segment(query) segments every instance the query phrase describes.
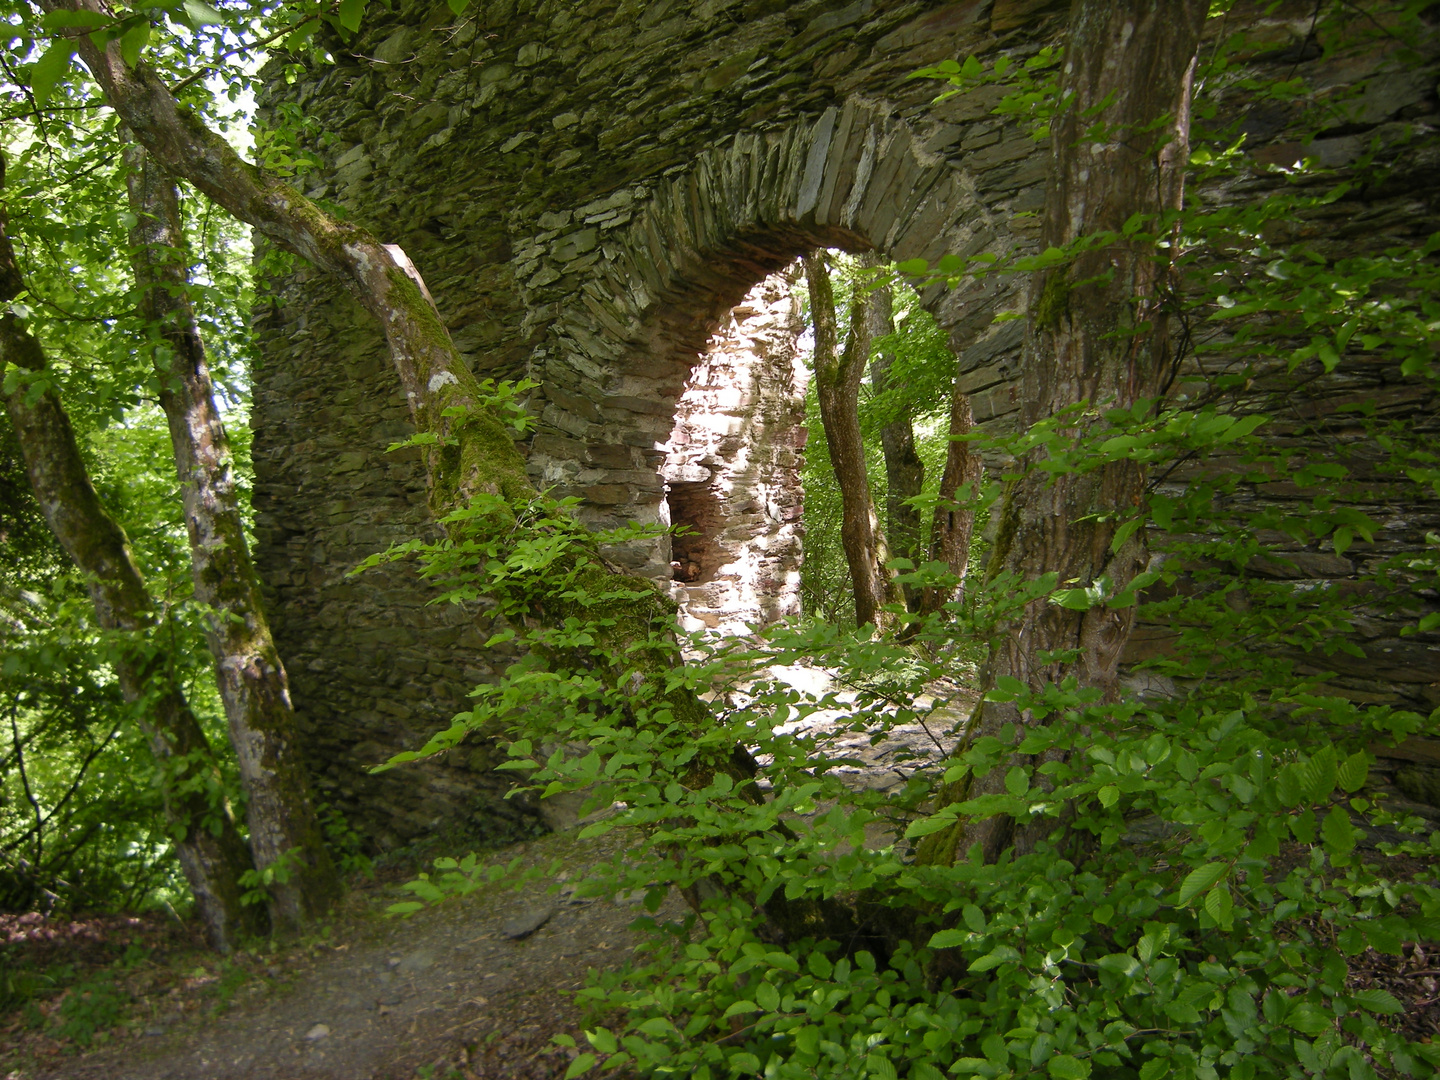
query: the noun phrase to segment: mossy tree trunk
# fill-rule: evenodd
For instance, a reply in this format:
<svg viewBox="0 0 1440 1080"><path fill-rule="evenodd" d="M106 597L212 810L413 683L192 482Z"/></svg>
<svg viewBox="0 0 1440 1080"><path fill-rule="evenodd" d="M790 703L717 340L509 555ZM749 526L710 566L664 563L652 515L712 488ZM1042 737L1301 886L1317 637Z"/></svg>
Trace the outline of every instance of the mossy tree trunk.
<svg viewBox="0 0 1440 1080"><path fill-rule="evenodd" d="M1064 106L1054 120L1041 246L1064 248L1077 238L1122 227L1136 213L1150 221L1180 206L1188 146L1190 81L1208 4L1203 0L1074 0L1060 87ZM1026 428L1083 401L1094 407L1065 422L1076 439L1102 426L1094 410L1121 407L1159 395L1173 360L1163 293L1172 270L1152 243L1121 242L1036 273L1030 284L1028 324L1023 357L1023 423ZM1086 587L1105 577L1113 595L1143 571L1149 556L1139 532L1111 551L1117 527L1136 510L1143 493L1144 470L1122 461L1088 473L1056 476L1031 468L1006 491L990 570L1032 581L1052 572L1060 583ZM1070 610L1043 597L1028 604L995 634L989 661L989 680L1010 676L1036 689L1071 676L1112 700L1118 693L1118 662L1133 623L1135 606ZM1008 847L1023 853L1054 828L1053 818L1019 829L1008 816L973 821L927 838L919 854L925 862L947 862L978 844L991 861ZM997 736L1010 724L1018 744L1028 720L1013 703L983 702L968 737ZM1007 768L1002 765L945 791L946 802L1001 792ZM1042 764L1017 755L1012 764ZM1103 138L1091 130L1104 124Z"/></svg>
<svg viewBox="0 0 1440 1080"><path fill-rule="evenodd" d="M159 619L122 528L105 510L90 480L70 420L52 384L44 379L46 364L41 344L12 311L0 315L0 369L4 369L4 401L22 450L28 477L49 527L86 577L99 626L127 636L112 663L125 700L136 705L148 744L158 763L167 821L209 943L219 951L229 951L238 934L264 930L264 908L241 905L240 875L253 867L247 846L223 807L212 806L204 786L189 782L190 777L219 772L210 746L175 677L173 659L153 638ZM0 301L13 300L25 290L0 210Z"/></svg>
<svg viewBox="0 0 1440 1080"><path fill-rule="evenodd" d="M918 566L922 562L921 549L922 529L919 511L907 501L923 493L926 466L916 450L911 409L907 406L889 422L881 427L880 436L886 476L885 533L892 556L905 559ZM872 341L894 333L892 290L887 286L876 289L871 295L867 311ZM891 352L880 350L871 359L871 382L877 396L892 388L891 372L894 357ZM919 591L911 585L902 585L902 591L908 608L916 610L920 600Z"/></svg>
<svg viewBox="0 0 1440 1080"><path fill-rule="evenodd" d="M973 416L969 397L961 390L958 372L951 394L947 452L937 503L933 513L929 557L930 561L943 563L958 582L956 588L930 585L923 588L919 603L919 613L930 614L938 611L953 598L957 588L962 587L967 571L975 517L973 508L957 501L957 492L967 484L973 495L981 478L982 464L979 455L963 437L973 429Z"/></svg>
<svg viewBox="0 0 1440 1080"><path fill-rule="evenodd" d="M827 448L842 502L841 539L852 581L856 625L884 629L888 620L883 608L900 597L887 563L889 555L871 496L858 410L858 392L869 358L873 326L870 296L857 287L850 309L850 323L843 350L839 347L834 295L823 249L803 257L814 327L814 365L818 404Z"/></svg>
<svg viewBox="0 0 1440 1080"><path fill-rule="evenodd" d="M117 41L102 49L87 34L75 32L76 50L121 119L157 164L173 177L188 181L202 194L284 250L297 254L342 284L381 325L416 429L437 438L423 448L430 510L439 521L481 495L498 496L496 532L506 533L515 516L506 507L524 506L537 496L509 430L486 403L478 382L461 359L416 268L400 247L383 243L368 231L327 214L290 186L240 158L229 144L182 105L146 63L125 64ZM547 621L596 613L577 602L577 592L606 596L601 614L610 624L597 643L617 683L661 678L679 662L673 635L675 605L653 582L621 573L594 552L576 555L582 562L570 582L539 580L530 599L535 617ZM679 721L702 727L710 721L709 709L692 690L679 687L661 695ZM105 13L100 0L42 0L44 9ZM735 769L729 754L697 767L697 776Z"/></svg>
<svg viewBox="0 0 1440 1080"><path fill-rule="evenodd" d="M184 505L196 599L213 610L207 618L207 637L246 796L251 849L258 868L281 869L270 889L273 923L280 928L297 928L326 912L339 896L340 882L315 814L309 780L301 760L287 678L264 615L258 577L249 554L240 513L227 435L215 405L206 352L187 294L186 244L175 183L136 145L126 155L128 198L137 222L131 232L132 258L137 286L142 291L141 312L160 335L152 352Z"/></svg>

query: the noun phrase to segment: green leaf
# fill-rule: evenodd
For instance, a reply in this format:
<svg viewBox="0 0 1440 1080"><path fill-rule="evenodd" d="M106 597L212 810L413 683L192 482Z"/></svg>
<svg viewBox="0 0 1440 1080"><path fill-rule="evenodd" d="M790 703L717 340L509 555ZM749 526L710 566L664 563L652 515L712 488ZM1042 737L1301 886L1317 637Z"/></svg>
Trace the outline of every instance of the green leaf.
<svg viewBox="0 0 1440 1080"><path fill-rule="evenodd" d="M1207 913L1224 929L1228 930L1232 928L1233 898L1228 884L1218 882L1207 894L1204 907Z"/></svg>
<svg viewBox="0 0 1440 1080"><path fill-rule="evenodd" d="M1015 949L1008 946L999 946L988 954L971 963L968 968L969 972L979 973L990 970L1006 963L1019 961L1022 957Z"/></svg>
<svg viewBox="0 0 1440 1080"><path fill-rule="evenodd" d="M1283 1022L1288 1026L1307 1035L1314 1037L1330 1029L1334 1018L1328 1015L1316 1005L1309 1002L1302 1002L1289 1011Z"/></svg>
<svg viewBox="0 0 1440 1080"><path fill-rule="evenodd" d="M760 1011L755 1002L745 999L741 999L732 1003L723 1014L721 1018L728 1018L732 1016L756 1012Z"/></svg>
<svg viewBox="0 0 1440 1080"><path fill-rule="evenodd" d="M193 29L206 25L223 25L224 17L217 9L202 0L184 0L182 7L186 20Z"/></svg>
<svg viewBox="0 0 1440 1080"><path fill-rule="evenodd" d="M1304 796L1304 787L1301 777L1299 766L1293 763L1287 765L1280 769L1276 777L1276 793L1281 805L1288 807L1298 806Z"/></svg>
<svg viewBox="0 0 1440 1080"><path fill-rule="evenodd" d="M564 1075L564 1080L573 1080L587 1072L596 1064L597 1059L595 1055L590 1053L583 1053L573 1060Z"/></svg>
<svg viewBox="0 0 1440 1080"><path fill-rule="evenodd" d="M780 1006L780 995L778 990L771 982L760 982L756 988L755 1000L762 1010L766 1012L776 1012Z"/></svg>
<svg viewBox="0 0 1440 1080"><path fill-rule="evenodd" d="M1103 786L1098 793L1098 797L1103 807L1108 809L1116 804L1119 798L1119 788L1112 784Z"/></svg>
<svg viewBox="0 0 1440 1080"><path fill-rule="evenodd" d="M42 108L46 105L56 85L68 69L75 46L73 40L67 38L54 41L32 68L30 75L31 90L38 106Z"/></svg>
<svg viewBox="0 0 1440 1080"><path fill-rule="evenodd" d="M586 1038L595 1049L608 1055L614 1053L618 1048L618 1042L614 1034L605 1028L600 1027L592 1031L584 1031Z"/></svg>
<svg viewBox="0 0 1440 1080"><path fill-rule="evenodd" d="M1006 789L1011 795L1018 797L1023 795L1029 790L1030 782L1026 769L1021 766L1014 766L1008 770L1004 781Z"/></svg>
<svg viewBox="0 0 1440 1080"><path fill-rule="evenodd" d="M652 1017L640 1024L636 1030L643 1034L659 1038L667 1037L675 1032L674 1024L666 1017Z"/></svg>
<svg viewBox="0 0 1440 1080"><path fill-rule="evenodd" d="M1051 598L1052 602L1063 608L1074 610L1085 611L1097 605L1100 599L1092 589L1082 588L1072 588L1055 592Z"/></svg>
<svg viewBox="0 0 1440 1080"><path fill-rule="evenodd" d="M1304 844L1309 845L1314 843L1316 826L1314 811L1307 810L1291 819L1290 827L1297 840Z"/></svg>
<svg viewBox="0 0 1440 1080"><path fill-rule="evenodd" d="M912 839L917 839L943 830L955 824L956 816L954 812L947 814L942 811L934 815L913 822L906 828L905 837Z"/></svg>
<svg viewBox="0 0 1440 1080"><path fill-rule="evenodd" d="M105 25L112 22L112 18L100 12L84 10L74 11L61 9L45 13L39 23L44 31L79 27L91 28Z"/></svg>
<svg viewBox="0 0 1440 1080"><path fill-rule="evenodd" d="M1354 849L1356 842L1356 831L1351 823L1348 811L1338 806L1331 809L1325 818L1321 828L1321 837L1326 850L1332 855L1346 856Z"/></svg>
<svg viewBox="0 0 1440 1080"><path fill-rule="evenodd" d="M1369 763L1368 756L1364 751L1358 751L1345 759L1337 769L1337 779L1340 786L1348 793L1353 793L1359 790L1364 784L1368 776Z"/></svg>
<svg viewBox="0 0 1440 1080"><path fill-rule="evenodd" d="M454 15L459 16L470 6L471 0L447 0L450 9Z"/></svg>
<svg viewBox="0 0 1440 1080"><path fill-rule="evenodd" d="M1196 868L1184 880L1180 888L1177 900L1178 905L1185 906L1199 894L1208 890L1228 875L1229 867L1226 863L1215 862Z"/></svg>
<svg viewBox="0 0 1440 1080"><path fill-rule="evenodd" d="M1366 989L1352 995L1352 1001L1356 1004L1370 1012L1385 1015L1395 1015L1404 1012L1404 1007L1398 998L1389 992L1381 989Z"/></svg>
<svg viewBox="0 0 1440 1080"><path fill-rule="evenodd" d="M137 22L124 32L120 40L122 58L127 66L134 68L139 60L140 55L144 47L148 44L151 30L149 22L143 20Z"/></svg>
<svg viewBox="0 0 1440 1080"><path fill-rule="evenodd" d="M933 934L928 943L928 947L935 949L953 948L965 943L970 938L966 932L957 928L952 928L939 931Z"/></svg>
<svg viewBox="0 0 1440 1080"><path fill-rule="evenodd" d="M347 30L353 33L359 30L361 25L368 0L340 0L337 12L338 21Z"/></svg>
<svg viewBox="0 0 1440 1080"><path fill-rule="evenodd" d="M879 1080L898 1080L898 1075L894 1066L887 1058L880 1054L872 1053L866 1057L867 1074L875 1077Z"/></svg>
<svg viewBox="0 0 1440 1080"><path fill-rule="evenodd" d="M1067 1054L1053 1056L1049 1061L1047 1067L1050 1074L1056 1080L1087 1080L1091 1073L1091 1063L1087 1060L1083 1060Z"/></svg>
<svg viewBox="0 0 1440 1080"><path fill-rule="evenodd" d="M1306 796L1310 801L1315 802L1327 799L1334 790L1337 780L1336 754L1332 746L1326 746L1301 765L1300 776Z"/></svg>
<svg viewBox="0 0 1440 1080"><path fill-rule="evenodd" d="M1170 1062L1163 1058L1152 1058L1140 1068L1140 1080L1162 1080L1171 1070Z"/></svg>
<svg viewBox="0 0 1440 1080"><path fill-rule="evenodd" d="M1111 553L1118 553L1120 549L1133 533L1143 525L1145 518L1137 517L1123 523L1118 527L1110 546Z"/></svg>
<svg viewBox="0 0 1440 1080"><path fill-rule="evenodd" d="M973 904L966 904L962 910L962 916L967 927L977 933L983 933L986 927L986 919L981 909Z"/></svg>

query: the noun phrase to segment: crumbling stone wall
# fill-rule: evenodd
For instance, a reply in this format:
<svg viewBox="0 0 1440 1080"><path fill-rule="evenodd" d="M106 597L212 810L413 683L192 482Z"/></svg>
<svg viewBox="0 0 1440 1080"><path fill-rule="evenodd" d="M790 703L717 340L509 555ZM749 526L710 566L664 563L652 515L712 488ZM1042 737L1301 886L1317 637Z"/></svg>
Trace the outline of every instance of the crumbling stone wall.
<svg viewBox="0 0 1440 1080"><path fill-rule="evenodd" d="M801 515L804 498L800 476L805 438L804 399L808 375L801 347L804 324L789 274L768 275L728 314L689 377L675 407L675 426L664 446L665 518L670 525L688 527L670 540L673 589L685 628L743 635L749 625L763 625L800 612Z"/></svg>
<svg viewBox="0 0 1440 1080"><path fill-rule="evenodd" d="M305 137L322 163L303 183L412 255L461 351L480 376L533 376L538 431L524 447L536 482L583 498L595 524L663 520L665 449L685 382L719 322L756 282L816 245L878 251L890 259L1030 250L1037 235L1048 149L990 113L1002 90L988 86L932 107L933 84L907 78L920 65L1004 49L1019 57L1061 37L1066 0L478 0L458 19L442 1L400 0L387 12L372 4L361 36L326 42L336 62L273 87L315 126ZM379 546L425 529L420 475L413 460L384 448L411 430L375 327L328 282L301 267L275 281L256 318L261 358L254 399L258 563L270 586L277 635L322 791L381 840L405 840L479 805L486 822L501 814L484 747L466 748L441 761L371 777L362 768L418 741L464 705L464 690L507 659L480 651L486 628L471 613L425 606L431 593L402 567L350 579L346 570ZM1356 191L1333 205L1356 226L1316 221L1314 228L1349 241L1412 242L1434 226L1435 79L1383 84L1361 117L1320 148L1342 166L1378 137L1400 164L1388 186ZM992 323L995 312L1021 306L1014 278L998 276L922 296L951 342L978 421L994 429L1014 421L1020 323ZM1249 25L1262 75L1293 73L1334 88L1363 83L1371 70L1305 50L1313 4L1294 1L1265 14L1258 5L1231 13L1229 26ZM1237 95L1254 152L1291 153L1285 108ZM1395 677L1431 678L1435 643L1398 637L1398 622L1379 620L1365 650L1408 649ZM1415 545L1434 508L1390 515L1378 545ZM614 553L625 566L665 578L671 553L654 543ZM1393 373L1379 370L1337 392L1393 387ZM1408 701L1429 684L1406 681Z"/></svg>

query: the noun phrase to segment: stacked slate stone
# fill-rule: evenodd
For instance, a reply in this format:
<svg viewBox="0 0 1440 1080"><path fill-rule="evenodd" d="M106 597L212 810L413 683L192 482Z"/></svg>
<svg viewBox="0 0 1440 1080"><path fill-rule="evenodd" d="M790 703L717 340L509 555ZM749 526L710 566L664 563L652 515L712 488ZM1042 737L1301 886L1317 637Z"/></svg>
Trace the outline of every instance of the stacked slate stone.
<svg viewBox="0 0 1440 1080"><path fill-rule="evenodd" d="M675 425L664 448L667 522L678 530L671 542L672 593L679 604L682 625L689 630L715 630L731 636L800 612L801 519L803 496L800 473L806 435L804 404L808 373L800 342L805 328L797 299L791 294L792 274L765 277L730 313L693 369L676 406Z"/></svg>
<svg viewBox="0 0 1440 1080"><path fill-rule="evenodd" d="M1049 149L991 112L1002 90L989 86L932 106L936 84L907 77L922 65L975 54L1025 56L1062 39L1065 0L693 0L477 0L457 19L445 3L399 1L350 41L328 41L335 64L272 82L267 108L294 105L312 126L305 138L321 163L302 183L412 255L460 349L480 376L534 378L537 431L524 447L536 483L585 500L585 516L597 525L664 520L665 460L685 384L722 320L754 284L816 246L878 251L891 260L1033 249ZM383 845L422 835L446 821L502 822L507 813L484 746L466 747L437 762L371 777L363 767L418 744L464 705L464 692L509 660L481 647L491 631L476 611L426 606L432 592L403 567L346 578L365 554L427 528L418 461L384 449L411 429L377 329L328 282L301 266L272 280L255 325L261 353L254 404L258 562L271 590L275 628L322 791ZM1410 242L1435 230L1435 65L1366 82L1379 65L1315 56L1303 48L1312 4L1267 14L1254 4L1231 13L1227 31L1246 26L1257 49L1250 58L1263 78L1292 72L1338 97L1356 86L1359 113L1313 147L1291 146L1295 112L1234 93L1224 106L1245 123L1251 152L1278 162L1312 150L1341 171L1377 138L1390 179L1333 203L1327 219L1295 223L1337 246ZM1017 418L1020 323L992 320L1024 302L1014 277L993 277L921 297L951 338L961 381L985 430L1003 430ZM1319 435L1298 422L1292 437L1309 440L1347 431L1334 406L1375 392L1394 416L1435 416L1434 403L1399 390L1392 373L1363 362L1293 388L1277 374L1255 380L1254 405L1271 410L1278 392L1332 425ZM1345 675L1356 693L1435 702L1436 641L1398 636L1399 622L1377 615L1367 623L1366 659ZM1377 484L1353 495L1387 522L1381 535L1332 562L1313 544L1274 572L1342 578L1390 550L1413 550L1436 524L1434 504L1392 507ZM623 566L670 577L670 553L654 543L613 554ZM1202 198L1250 197L1244 189L1203 192ZM1292 495L1257 489L1255 499Z"/></svg>

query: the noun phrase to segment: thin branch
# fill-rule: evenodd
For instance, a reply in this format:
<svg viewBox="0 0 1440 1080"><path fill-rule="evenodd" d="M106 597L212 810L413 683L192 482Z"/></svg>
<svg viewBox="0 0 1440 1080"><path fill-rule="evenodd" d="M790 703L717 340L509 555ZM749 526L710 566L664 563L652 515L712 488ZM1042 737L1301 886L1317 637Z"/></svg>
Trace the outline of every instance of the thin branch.
<svg viewBox="0 0 1440 1080"><path fill-rule="evenodd" d="M314 13L278 31L263 39L247 44L242 44L217 55L214 63L194 73L171 88L171 93L178 96L180 92L219 69L218 62L246 50L262 48L280 37L289 35L306 24L319 18L319 13Z"/></svg>
<svg viewBox="0 0 1440 1080"><path fill-rule="evenodd" d="M35 821L34 831L35 837L35 855L34 862L37 867L41 861L44 843L43 830L45 819L43 812L30 784L18 727L18 696L12 696L10 712L10 725L15 746L16 760L24 792L33 810Z"/></svg>

